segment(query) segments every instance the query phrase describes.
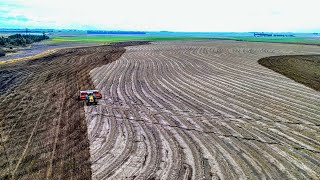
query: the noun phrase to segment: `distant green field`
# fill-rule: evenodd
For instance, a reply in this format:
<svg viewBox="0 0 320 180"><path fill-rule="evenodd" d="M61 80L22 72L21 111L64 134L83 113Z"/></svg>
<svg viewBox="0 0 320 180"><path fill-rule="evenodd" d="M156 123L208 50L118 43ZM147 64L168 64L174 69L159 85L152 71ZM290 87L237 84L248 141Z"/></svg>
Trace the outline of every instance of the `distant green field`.
<svg viewBox="0 0 320 180"><path fill-rule="evenodd" d="M150 41L171 40L196 40L207 39L209 38L202 37L182 36L56 36L49 38L51 39L45 42L50 43L63 43L67 42L82 43L91 43L104 44L108 44L113 42L130 41L141 40Z"/></svg>
<svg viewBox="0 0 320 180"><path fill-rule="evenodd" d="M117 35L108 36L98 35L89 35L91 36L79 35L80 36L74 35L76 36L53 36L49 38L51 39L45 42L48 43L88 43L105 44L109 44L113 42L128 41L142 40L149 41L174 40L233 40L238 41L261 42L266 42L289 43L313 44L320 44L320 39L311 38L303 37L264 37L242 36L219 37L211 36L198 36L188 35L184 36L162 35Z"/></svg>

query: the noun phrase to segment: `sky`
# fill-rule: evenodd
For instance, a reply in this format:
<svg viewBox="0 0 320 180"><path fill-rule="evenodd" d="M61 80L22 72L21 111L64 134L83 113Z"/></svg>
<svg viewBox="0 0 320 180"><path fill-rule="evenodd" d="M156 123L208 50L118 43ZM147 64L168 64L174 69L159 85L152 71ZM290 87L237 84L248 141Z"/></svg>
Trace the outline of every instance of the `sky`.
<svg viewBox="0 0 320 180"><path fill-rule="evenodd" d="M253 0L148 0L0 0L0 28L43 28L66 29L79 29L86 30L90 29L111 30L132 30L155 31L164 30L173 31L196 32L301 32L311 32L320 31L320 0L267 0L263 1Z"/></svg>

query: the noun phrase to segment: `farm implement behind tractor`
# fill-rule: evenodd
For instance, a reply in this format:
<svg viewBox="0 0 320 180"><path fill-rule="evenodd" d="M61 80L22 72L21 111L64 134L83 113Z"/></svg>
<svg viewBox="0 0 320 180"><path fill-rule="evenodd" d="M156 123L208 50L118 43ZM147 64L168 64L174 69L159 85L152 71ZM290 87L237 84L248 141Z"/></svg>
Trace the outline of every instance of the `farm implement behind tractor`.
<svg viewBox="0 0 320 180"><path fill-rule="evenodd" d="M96 105L98 104L97 99L101 99L102 98L102 94L97 90L83 90L85 91L80 91L80 93L78 97L78 100L85 100L87 105L88 106L92 105Z"/></svg>

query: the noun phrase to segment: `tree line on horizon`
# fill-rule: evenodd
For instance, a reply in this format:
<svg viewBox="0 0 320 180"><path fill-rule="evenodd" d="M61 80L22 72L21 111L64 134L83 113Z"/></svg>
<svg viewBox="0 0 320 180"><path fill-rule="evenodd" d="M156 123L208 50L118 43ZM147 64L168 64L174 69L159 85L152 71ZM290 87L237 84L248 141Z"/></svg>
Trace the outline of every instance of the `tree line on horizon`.
<svg viewBox="0 0 320 180"><path fill-rule="evenodd" d="M5 48L13 49L15 47L26 46L35 42L39 42L43 40L49 39L50 38L46 35L45 34L41 35L28 35L14 34L16 35L11 35L7 37L0 37L0 57L5 55L6 51L2 49Z"/></svg>

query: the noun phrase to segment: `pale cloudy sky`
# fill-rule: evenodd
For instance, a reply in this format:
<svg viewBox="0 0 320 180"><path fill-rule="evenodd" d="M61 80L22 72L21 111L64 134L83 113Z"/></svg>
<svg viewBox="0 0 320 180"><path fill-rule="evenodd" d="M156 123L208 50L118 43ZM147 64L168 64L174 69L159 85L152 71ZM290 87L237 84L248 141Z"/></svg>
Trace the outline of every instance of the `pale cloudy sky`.
<svg viewBox="0 0 320 180"><path fill-rule="evenodd" d="M320 31L320 0L266 0L262 1L256 0L85 0L0 0L0 28L60 28L65 29L69 28L76 29L100 29L123 30L152 30L189 31L221 32L225 31L232 32L263 31L300 32L307 32Z"/></svg>

